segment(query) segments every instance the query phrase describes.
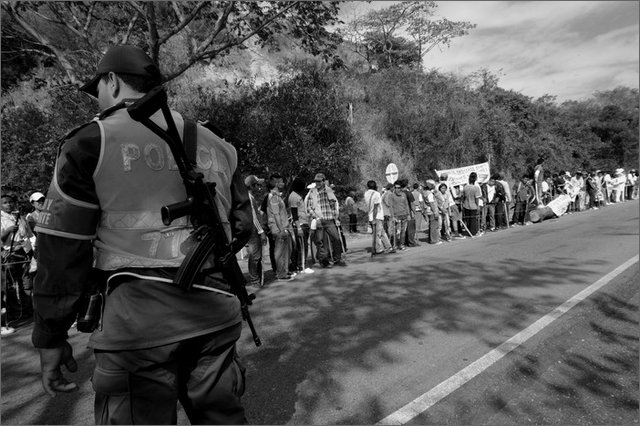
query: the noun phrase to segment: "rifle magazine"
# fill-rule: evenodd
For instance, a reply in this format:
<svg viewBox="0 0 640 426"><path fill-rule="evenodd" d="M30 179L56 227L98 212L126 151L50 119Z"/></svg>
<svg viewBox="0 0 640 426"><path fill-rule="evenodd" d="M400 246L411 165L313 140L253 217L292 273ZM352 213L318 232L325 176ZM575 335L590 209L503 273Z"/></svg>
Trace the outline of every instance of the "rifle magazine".
<svg viewBox="0 0 640 426"><path fill-rule="evenodd" d="M174 283L181 288L188 291L192 286L196 278L196 276L201 270L205 262L212 254L215 243L215 233L210 230L205 232L203 237L190 249L178 270L174 279Z"/></svg>

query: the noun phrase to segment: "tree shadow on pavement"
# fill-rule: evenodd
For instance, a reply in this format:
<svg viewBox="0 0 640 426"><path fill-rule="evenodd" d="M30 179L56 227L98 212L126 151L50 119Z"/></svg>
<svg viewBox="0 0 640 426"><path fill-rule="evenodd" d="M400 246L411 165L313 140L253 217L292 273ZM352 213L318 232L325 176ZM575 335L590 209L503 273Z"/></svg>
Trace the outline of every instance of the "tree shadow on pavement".
<svg viewBox="0 0 640 426"><path fill-rule="evenodd" d="M446 415L446 423L463 424L637 424L639 420L638 379L639 349L639 316L640 294L633 285L625 289L627 297L600 292L582 302L580 312L570 319L539 347L533 343L529 349L526 343L511 353L507 358L512 364L505 373L498 369L485 374L500 376L499 383L475 381L469 383L470 390L464 394L480 395L474 402L475 408L471 409L467 401L454 396L445 403L455 412ZM443 410L435 411L419 419L424 424L442 424L445 417ZM635 275L629 279L630 284L638 281L637 268Z"/></svg>
<svg viewBox="0 0 640 426"><path fill-rule="evenodd" d="M78 364L78 372L70 373L63 367L63 373L68 379L77 383L80 389L70 393L60 393L53 399L43 391L41 384L39 360L38 354L31 344L30 337L26 336L12 336L2 341L2 424L94 424L92 409L93 393L89 380L91 376L94 365L92 351L87 348L77 351L85 345L89 335L78 333L72 334L69 340L74 348L74 356ZM31 328L24 324L24 328L20 329L15 333L30 333Z"/></svg>
<svg viewBox="0 0 640 426"><path fill-rule="evenodd" d="M336 424L370 424L384 417L381 400L374 392L357 406L351 406L347 412L343 406L348 392L343 379L353 371L373 373L380 368L400 362L401 355L392 348L402 346L407 339L426 341L432 333L470 335L482 341L502 342L528 325L531 315L548 311L564 301L542 293L555 283L554 276L568 276L579 280L587 273L582 262L569 258L556 258L545 261L545 268L508 259L499 259L486 263L439 258L437 262L425 264L423 252L405 252L405 256L415 256L416 263L406 268L398 267L393 256L376 259L375 264L368 262L366 253L351 261L348 269L335 268L321 280L318 273L300 283L296 281L275 285L260 293L254 316L265 345L257 350L244 345L240 352L249 368L248 373L249 380L260 380L258 385L248 384L245 399L249 421L258 424L278 424L284 420L297 424L313 424L319 421ZM321 410L325 418L314 418L314 413ZM522 295L525 290L532 294L529 298Z"/></svg>

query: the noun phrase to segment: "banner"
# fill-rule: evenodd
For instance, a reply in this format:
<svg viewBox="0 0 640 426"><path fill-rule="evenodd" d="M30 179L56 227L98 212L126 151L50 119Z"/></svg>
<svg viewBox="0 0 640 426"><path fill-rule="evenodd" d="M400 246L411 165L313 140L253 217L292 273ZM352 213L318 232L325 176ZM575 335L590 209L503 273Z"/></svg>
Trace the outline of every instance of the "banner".
<svg viewBox="0 0 640 426"><path fill-rule="evenodd" d="M467 184L469 180L469 174L475 171L478 177L477 183L481 184L489 180L490 176L489 162L485 162L463 167L444 170L435 170L439 178L442 174L446 173L448 176L447 182L452 186L463 185Z"/></svg>
<svg viewBox="0 0 640 426"><path fill-rule="evenodd" d="M569 205L572 200L571 196L564 194L560 194L558 197L548 203L546 206L550 208L556 216L560 217L565 213Z"/></svg>

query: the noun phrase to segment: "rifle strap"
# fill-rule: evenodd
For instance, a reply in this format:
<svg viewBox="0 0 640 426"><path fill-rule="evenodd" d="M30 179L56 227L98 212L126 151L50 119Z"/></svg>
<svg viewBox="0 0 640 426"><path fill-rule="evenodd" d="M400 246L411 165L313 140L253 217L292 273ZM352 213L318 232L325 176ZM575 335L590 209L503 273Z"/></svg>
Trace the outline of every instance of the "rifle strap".
<svg viewBox="0 0 640 426"><path fill-rule="evenodd" d="M189 120L184 119L184 126L183 135L185 151L189 160L194 163L196 163L197 155L197 126L196 122Z"/></svg>

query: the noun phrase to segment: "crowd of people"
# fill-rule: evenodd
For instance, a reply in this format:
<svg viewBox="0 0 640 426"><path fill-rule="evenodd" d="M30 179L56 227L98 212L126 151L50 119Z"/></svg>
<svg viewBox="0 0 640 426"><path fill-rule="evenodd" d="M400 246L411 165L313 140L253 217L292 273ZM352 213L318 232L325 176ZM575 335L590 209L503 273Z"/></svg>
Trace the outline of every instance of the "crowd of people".
<svg viewBox="0 0 640 426"><path fill-rule="evenodd" d="M515 226L532 224L529 213L538 206L547 204L563 193L571 197L566 215L638 198L638 170L632 169L627 172L620 168L611 173L600 170L550 173L541 171L539 175L525 174L513 184L509 184L501 174L494 174L485 183L478 183L476 173L471 173L467 185L452 185L446 173L440 175L438 180L429 179L409 185L407 178L379 187L376 181L368 181L360 202L356 202L360 194L351 190L341 203L323 173L318 173L309 185L299 178L293 179L287 189L282 175L275 173L265 180L250 174L244 181L249 193L253 217L253 232L247 246L249 285L260 287L265 283L263 252L267 253L276 281L290 281L297 275L314 273L313 267L327 268L346 265L347 242L343 227L351 234L366 230L373 234L371 251L372 255L390 254L420 245L421 233L426 243L437 245ZM34 191L28 199L33 211L25 214L17 208L15 195L5 191L2 195L2 335L16 331L9 323L32 316L31 289L37 266L37 250L35 225L45 199L44 193ZM346 218L347 222L344 227L339 218ZM363 212L365 223L357 218Z"/></svg>
<svg viewBox="0 0 640 426"><path fill-rule="evenodd" d="M17 204L18 199L13 192L3 191L2 195L1 220L2 260L1 285L2 300L1 331L2 335L7 335L15 332L15 328L10 326L12 322L22 319L29 319L33 313L31 298L31 292L37 267L37 243L35 228L37 219L41 212L45 197L42 193L36 191L30 195L29 200L33 210L24 216Z"/></svg>
<svg viewBox="0 0 640 426"><path fill-rule="evenodd" d="M344 254L347 250L344 230L353 233L361 229L372 234L371 256L395 253L420 245L422 240L434 246L512 227L532 224L530 216L531 211L550 202L563 194L571 198L565 214L600 208L615 203L638 199L638 171L618 169L611 173L600 170L550 173L544 170L540 160L532 173L525 174L511 185L501 173L494 174L481 184L476 173L470 173L467 184L454 186L446 173L439 174L438 180L430 179L410 185L408 179L400 179L379 188L376 181L370 180L361 198L355 191L349 191L343 202L339 202L333 189L322 172L316 175L314 181L307 185L299 178L293 180L288 191L281 175L273 174L267 179L261 179L254 175L248 176L245 183L251 195L254 218L254 234L248 246L249 285L264 286L263 247L268 246L270 261L277 281L289 281L298 274L312 273L314 264L322 268L346 265ZM358 221L358 211L364 212L364 221ZM340 218L348 220L344 227L341 223ZM262 197L264 184L268 192Z"/></svg>

